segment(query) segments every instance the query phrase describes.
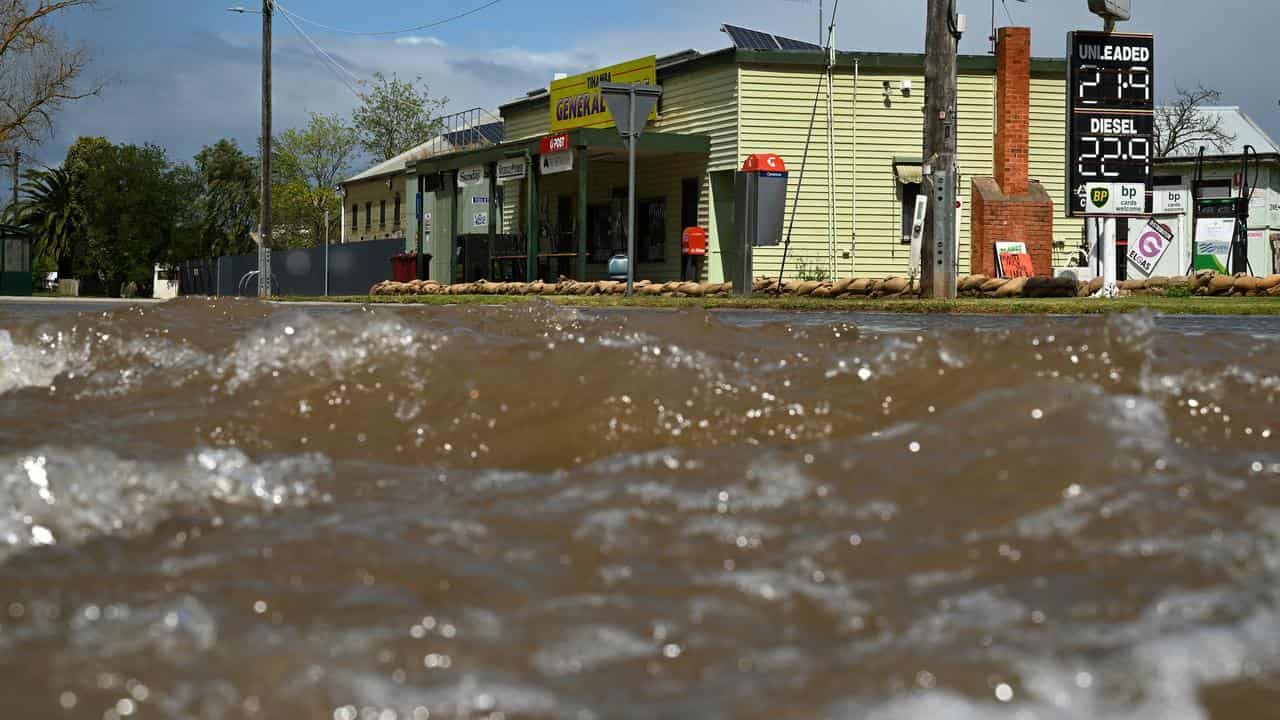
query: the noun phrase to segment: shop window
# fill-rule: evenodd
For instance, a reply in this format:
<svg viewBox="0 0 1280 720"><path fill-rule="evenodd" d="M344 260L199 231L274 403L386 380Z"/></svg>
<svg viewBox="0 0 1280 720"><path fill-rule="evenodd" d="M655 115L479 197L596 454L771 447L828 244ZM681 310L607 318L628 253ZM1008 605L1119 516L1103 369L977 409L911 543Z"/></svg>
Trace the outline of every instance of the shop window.
<svg viewBox="0 0 1280 720"><path fill-rule="evenodd" d="M574 229L576 224L573 209L573 198L569 196L559 196L557 203L557 231L555 237L555 249L560 252L572 252L576 247Z"/></svg>
<svg viewBox="0 0 1280 720"><path fill-rule="evenodd" d="M588 207L588 254L590 262L599 263L606 263L614 254L625 251L625 239L614 232L614 225L612 217L612 206L608 204L596 204Z"/></svg>
<svg viewBox="0 0 1280 720"><path fill-rule="evenodd" d="M701 190L699 179L684 179L682 183L681 206L681 231L689 228L698 227L698 214Z"/></svg>
<svg viewBox="0 0 1280 720"><path fill-rule="evenodd" d="M666 198L639 201L637 205L636 250L638 262L660 263L665 260L666 222Z"/></svg>
<svg viewBox="0 0 1280 720"><path fill-rule="evenodd" d="M366 202L365 207L365 217L366 215L365 228L368 229L372 229L372 202Z"/></svg>

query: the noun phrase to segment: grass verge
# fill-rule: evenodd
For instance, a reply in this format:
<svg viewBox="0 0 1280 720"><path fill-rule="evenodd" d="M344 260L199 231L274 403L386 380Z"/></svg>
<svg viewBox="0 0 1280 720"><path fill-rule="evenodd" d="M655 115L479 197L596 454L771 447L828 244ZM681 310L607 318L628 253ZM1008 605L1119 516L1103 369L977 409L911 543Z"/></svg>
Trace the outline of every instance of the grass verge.
<svg viewBox="0 0 1280 720"><path fill-rule="evenodd" d="M761 296L717 298L636 297L629 299L617 296L556 296L428 295L424 296L349 296L325 298L324 302L378 305L419 305L438 306L461 305L505 305L531 302L540 298L562 306L604 308L646 308L669 309L692 308L750 310L850 312L890 312L910 314L1037 314L1092 315L1130 312L1145 310L1170 314L1220 315L1280 315L1280 297L1239 297L1227 298L1205 297L1133 297L1113 299L960 299L953 301L897 299L778 297ZM274 299L283 302L316 302L317 298L282 297Z"/></svg>

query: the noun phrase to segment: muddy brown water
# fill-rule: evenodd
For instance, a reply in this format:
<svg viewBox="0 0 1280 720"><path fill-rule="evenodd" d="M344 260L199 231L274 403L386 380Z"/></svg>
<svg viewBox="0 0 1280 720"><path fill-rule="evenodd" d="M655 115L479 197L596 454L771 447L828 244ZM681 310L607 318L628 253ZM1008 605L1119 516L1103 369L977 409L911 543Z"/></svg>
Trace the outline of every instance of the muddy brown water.
<svg viewBox="0 0 1280 720"><path fill-rule="evenodd" d="M1280 717L1280 339L1273 323L1157 318L977 320L577 311L540 303L513 308L299 309L241 301L188 301L80 315L0 310L0 703L7 718L520 718L1220 719Z"/></svg>

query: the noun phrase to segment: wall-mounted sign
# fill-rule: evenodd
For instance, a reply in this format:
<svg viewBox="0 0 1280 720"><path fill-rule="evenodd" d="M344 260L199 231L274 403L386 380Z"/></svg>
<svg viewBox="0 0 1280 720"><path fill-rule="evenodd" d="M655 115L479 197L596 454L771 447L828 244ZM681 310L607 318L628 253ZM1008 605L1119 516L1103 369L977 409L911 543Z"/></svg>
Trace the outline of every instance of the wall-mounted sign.
<svg viewBox="0 0 1280 720"><path fill-rule="evenodd" d="M1147 198L1153 187L1152 161L1154 157L1154 37L1147 34L1080 32L1070 33L1068 42L1067 205L1069 215L1141 215L1149 213ZM1093 188L1100 184L1124 187L1141 186L1144 190L1136 213L1126 196L1124 206L1099 211Z"/></svg>
<svg viewBox="0 0 1280 720"><path fill-rule="evenodd" d="M526 173L526 161L522 157L497 163L497 178L499 182L506 182L525 179Z"/></svg>
<svg viewBox="0 0 1280 720"><path fill-rule="evenodd" d="M574 153L568 152L560 152L541 156L540 155L541 175L550 175L572 171L574 168Z"/></svg>
<svg viewBox="0 0 1280 720"><path fill-rule="evenodd" d="M1149 276L1153 274L1157 265L1167 252L1172 243L1173 237L1172 231L1162 224L1152 220L1142 230L1137 239L1129 244L1128 260L1144 274Z"/></svg>
<svg viewBox="0 0 1280 720"><path fill-rule="evenodd" d="M1085 190L1087 203L1084 214L1089 215L1120 216L1131 216L1142 215L1147 212L1147 185L1136 183L1090 183L1085 186Z"/></svg>
<svg viewBox="0 0 1280 720"><path fill-rule="evenodd" d="M551 82L550 93L551 132L557 133L576 128L608 128L614 126L614 121L605 104L600 92L600 84L608 82L656 85L656 56L650 56ZM648 119L656 120L656 108Z"/></svg>
<svg viewBox="0 0 1280 720"><path fill-rule="evenodd" d="M457 183L460 188L465 188L482 184L485 179L484 166L475 166L457 170Z"/></svg>
<svg viewBox="0 0 1280 720"><path fill-rule="evenodd" d="M540 153L544 155L559 152L567 151L570 149L569 136L567 133L561 133L544 137L540 140Z"/></svg>
<svg viewBox="0 0 1280 720"><path fill-rule="evenodd" d="M1178 215L1185 214L1189 208L1190 191L1186 189L1178 189L1174 190L1157 190L1154 195L1153 212L1158 215Z"/></svg>

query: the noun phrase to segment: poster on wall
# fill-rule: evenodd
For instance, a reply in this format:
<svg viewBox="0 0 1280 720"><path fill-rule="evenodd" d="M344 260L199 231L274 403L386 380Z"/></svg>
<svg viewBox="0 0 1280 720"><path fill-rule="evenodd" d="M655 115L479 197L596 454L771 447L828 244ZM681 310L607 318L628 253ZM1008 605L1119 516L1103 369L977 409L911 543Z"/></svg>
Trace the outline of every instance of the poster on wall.
<svg viewBox="0 0 1280 720"><path fill-rule="evenodd" d="M487 232L489 227L489 213L490 201L488 196L474 196L472 199L472 231L482 230Z"/></svg>

